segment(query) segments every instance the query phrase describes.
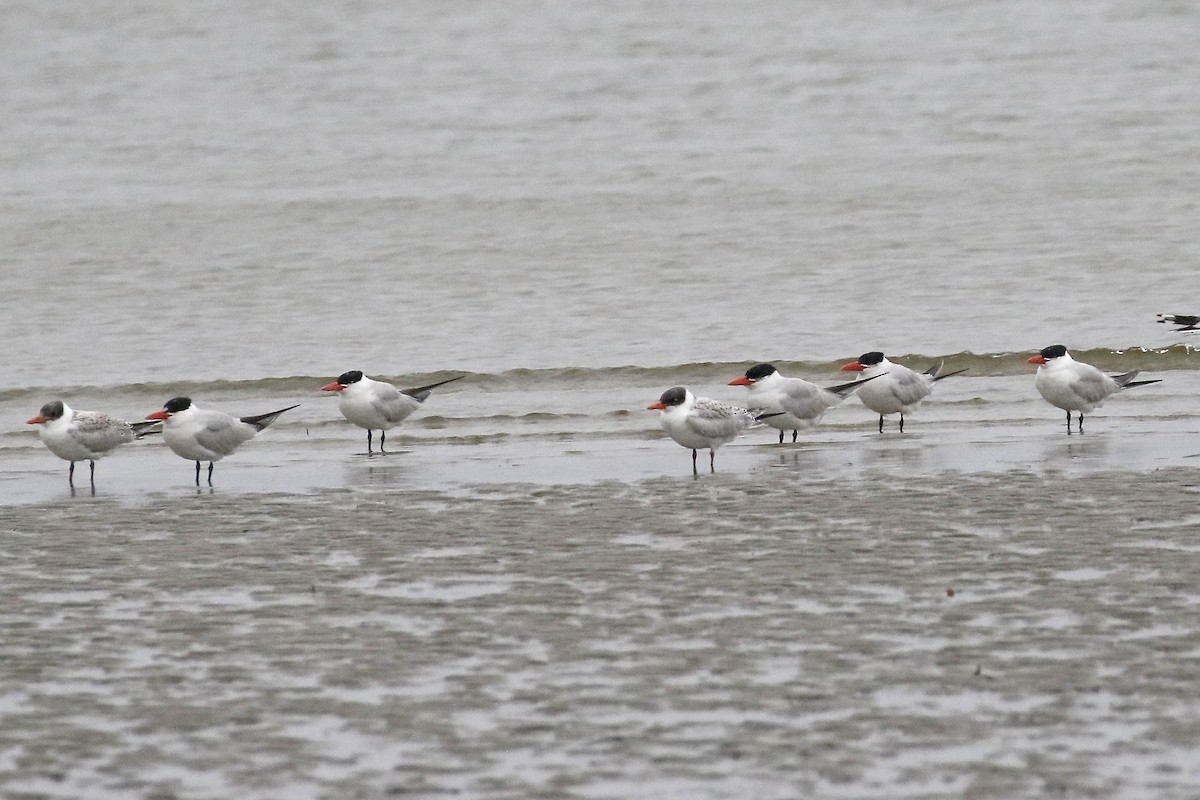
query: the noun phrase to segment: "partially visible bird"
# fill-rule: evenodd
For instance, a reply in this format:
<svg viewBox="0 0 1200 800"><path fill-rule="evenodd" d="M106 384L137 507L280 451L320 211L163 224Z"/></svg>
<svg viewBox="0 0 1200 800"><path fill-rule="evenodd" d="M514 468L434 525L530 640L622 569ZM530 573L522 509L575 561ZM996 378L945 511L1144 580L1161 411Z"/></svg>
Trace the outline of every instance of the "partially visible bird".
<svg viewBox="0 0 1200 800"><path fill-rule="evenodd" d="M177 397L167 401L162 410L147 415L147 420L159 420L163 422L163 438L172 451L183 458L196 461L196 486L200 485L201 461L208 461L208 485L212 486L212 475L215 462L232 453L241 445L269 426L284 412L296 408L298 404L264 414L237 418L219 411L199 409L189 397Z"/></svg>
<svg viewBox="0 0 1200 800"><path fill-rule="evenodd" d="M1176 332L1200 331L1200 316L1194 315L1170 314L1163 314L1159 313L1157 323L1165 323L1177 325Z"/></svg>
<svg viewBox="0 0 1200 800"><path fill-rule="evenodd" d="M873 351L864 354L855 361L840 367L844 371L860 371L864 378L881 377L858 390L857 396L867 408L879 414L879 433L883 432L884 416L894 413L900 413L899 432L904 433L904 413L909 413L925 398L931 394L934 383L945 378L965 372L966 368L943 374L941 370L944 364L938 364L922 373L918 373L907 367L889 361L882 352Z"/></svg>
<svg viewBox="0 0 1200 800"><path fill-rule="evenodd" d="M107 455L119 446L153 432L157 422L140 421L131 423L100 412L74 410L63 401L55 400L42 406L38 415L28 420L27 424L40 425L39 438L53 454L69 462L69 485L74 488L73 477L76 461L89 460L89 477L93 490L95 461Z"/></svg>
<svg viewBox="0 0 1200 800"><path fill-rule="evenodd" d="M666 390L658 401L648 406L648 410L660 410L660 425L673 440L682 446L691 449L694 474L698 474L697 463L698 449L710 449L710 471L715 471L715 453L720 446L733 440L740 433L763 419L778 415L770 413L761 414L751 410L702 397L697 398L682 385Z"/></svg>
<svg viewBox="0 0 1200 800"><path fill-rule="evenodd" d="M791 378L781 375L771 363L761 363L751 368L742 376L730 381L729 385L748 386L751 406L779 414L763 419L764 424L779 430L779 444L783 443L785 430L792 430L792 442L797 441L799 430L814 427L827 410L839 404L848 396L861 388L869 379L845 383L829 387L822 387L798 378Z"/></svg>
<svg viewBox="0 0 1200 800"><path fill-rule="evenodd" d="M380 453L384 453L385 432L402 422L418 409L435 388L465 377L461 375L424 386L401 390L390 384L371 379L357 369L342 374L334 381L322 387L322 391L338 393L338 407L343 417L353 424L366 429L368 434L368 453L372 452L372 430L380 430Z"/></svg>
<svg viewBox="0 0 1200 800"><path fill-rule="evenodd" d="M1123 389L1160 382L1160 379L1136 381L1137 370L1114 376L1107 375L1093 365L1074 360L1062 344L1045 347L1027 362L1039 365L1035 378L1035 386L1046 401L1067 412L1067 433L1071 433L1071 411L1078 411L1078 432L1083 433L1083 415L1097 407L1109 396Z"/></svg>

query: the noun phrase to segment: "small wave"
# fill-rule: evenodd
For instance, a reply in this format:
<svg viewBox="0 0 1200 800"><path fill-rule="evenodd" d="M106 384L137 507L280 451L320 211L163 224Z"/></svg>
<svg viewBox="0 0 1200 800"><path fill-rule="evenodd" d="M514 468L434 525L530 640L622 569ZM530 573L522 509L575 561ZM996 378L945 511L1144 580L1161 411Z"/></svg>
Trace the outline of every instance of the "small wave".
<svg viewBox="0 0 1200 800"><path fill-rule="evenodd" d="M500 392L533 389L551 389L652 387L699 383L727 383L760 361L748 360L736 362L698 362L659 366L521 368L495 373L444 371L403 375L375 375L371 377L405 388L425 385L461 375L462 380L436 390L442 393L466 391ZM277 396L321 396L320 388L332 378L328 376L293 376L231 381L223 380L194 383L180 381L99 386L16 387L0 390L0 401L27 401L36 403L54 396L76 397L86 395L119 396L140 402L148 398L156 408L163 398L184 394L192 396L231 394L266 397ZM1112 372L1133 370L1156 371L1200 369L1200 354L1192 345L1178 344L1163 348L1092 348L1072 352L1073 357ZM921 371L942 363L945 370L967 369L970 376L981 377L1027 374L1033 367L1026 362L1035 350L980 355L969 351L945 354L889 354L889 359ZM849 377L840 371L841 366L857 356L852 355L833 361L793 359L770 359L781 373L820 382L836 382Z"/></svg>

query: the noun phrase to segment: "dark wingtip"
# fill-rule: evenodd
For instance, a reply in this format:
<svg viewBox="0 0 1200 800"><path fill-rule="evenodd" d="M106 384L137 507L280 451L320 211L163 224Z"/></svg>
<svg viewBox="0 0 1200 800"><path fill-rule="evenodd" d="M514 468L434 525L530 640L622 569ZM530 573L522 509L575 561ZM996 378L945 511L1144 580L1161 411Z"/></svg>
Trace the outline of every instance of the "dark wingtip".
<svg viewBox="0 0 1200 800"><path fill-rule="evenodd" d="M161 420L144 420L142 421L136 421L129 423L132 430L134 431L135 437L139 439L146 436L156 434L161 434Z"/></svg>
<svg viewBox="0 0 1200 800"><path fill-rule="evenodd" d="M260 431L271 425L278 416L301 405L299 403L285 408L259 415L248 416L239 418L243 422L253 426Z"/></svg>
<svg viewBox="0 0 1200 800"><path fill-rule="evenodd" d="M424 401L434 389L452 382L460 380L468 376L466 374L462 374L437 382L419 387L401 390L401 393L409 396L420 401Z"/></svg>
<svg viewBox="0 0 1200 800"><path fill-rule="evenodd" d="M933 378L934 382L969 371L969 367L965 367L948 373L934 375Z"/></svg>
<svg viewBox="0 0 1200 800"><path fill-rule="evenodd" d="M885 372L863 379L848 382L825 388L843 398L844 398L865 384L889 374Z"/></svg>

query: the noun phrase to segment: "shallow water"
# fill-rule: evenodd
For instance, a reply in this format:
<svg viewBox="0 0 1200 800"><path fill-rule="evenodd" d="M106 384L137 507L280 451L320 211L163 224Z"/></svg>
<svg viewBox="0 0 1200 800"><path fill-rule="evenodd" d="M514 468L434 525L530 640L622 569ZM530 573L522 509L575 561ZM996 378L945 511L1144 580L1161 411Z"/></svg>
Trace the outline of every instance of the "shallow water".
<svg viewBox="0 0 1200 800"><path fill-rule="evenodd" d="M753 430L719 452L716 472L692 477L689 454L659 434L653 412L473 416L474 403L501 410L578 394L624 407L643 400L646 388L587 380L576 390L459 387L428 402L461 415L422 415L392 435L392 454L366 455L361 430L329 419L318 397L217 466L214 488L192 486L192 465L146 439L99 463L97 493L67 491L63 465L34 442L8 449L0 521L0 619L3 623L0 786L17 797L95 797L632 797L1190 797L1196 783L1195 566L1200 419L1190 409L1200 371L1166 370L1163 383L1119 396L1087 419L1087 433L1070 435L1024 375L951 378L909 419L905 434L875 432L876 418L852 400L796 444L776 445L774 430ZM245 410L257 388L225 390Z"/></svg>
<svg viewBox="0 0 1200 800"><path fill-rule="evenodd" d="M1064 4L692 3L674 10L621 1L553 6L521 0L499 6L256 3L251 6L0 3L0 304L0 795L27 798L761 798L1193 798L1196 784L1196 512L1200 377L1191 339L1154 322L1156 312L1192 313L1200 101L1195 7L1157 2ZM727 382L761 359L821 384L841 382L840 363L875 348L921 370L938 361L969 372L941 383L899 436L851 399L792 446L759 429L719 451L716 473L692 477L689 453L665 439L647 405L674 384L735 403L746 394ZM75 490L25 421L51 398L137 420L179 393L238 415L302 404L215 469L212 490L154 437L124 446ZM1101 368L1164 379L1113 398L1074 436L1033 390L1029 353L1057 341ZM348 368L411 387L459 373L374 456L318 388Z"/></svg>
<svg viewBox="0 0 1200 800"><path fill-rule="evenodd" d="M79 386L333 374L358 367L369 374L679 364L750 359L841 359L876 349L898 354L1027 352L1062 340L1074 349L1156 347L1177 342L1153 314L1186 311L1200 244L1194 233L1200 60L1193 42L1198 9L1165 3L891 5L767 3L750 13L711 1L672 11L613 1L551 9L533 1L456 9L364 3L300 6L267 2L242 10L196 4L90 4L87 9L8 3L1 39L4 166L0 192L0 291L8 386Z"/></svg>

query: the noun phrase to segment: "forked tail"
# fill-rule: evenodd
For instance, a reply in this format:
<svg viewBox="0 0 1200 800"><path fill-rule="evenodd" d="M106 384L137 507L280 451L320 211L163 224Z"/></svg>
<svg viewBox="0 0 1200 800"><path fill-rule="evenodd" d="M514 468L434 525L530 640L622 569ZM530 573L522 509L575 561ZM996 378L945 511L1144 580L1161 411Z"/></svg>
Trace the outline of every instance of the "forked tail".
<svg viewBox="0 0 1200 800"><path fill-rule="evenodd" d="M161 433L161 420L147 420L143 421L129 422L136 438L141 438L145 436L157 434Z"/></svg>
<svg viewBox="0 0 1200 800"><path fill-rule="evenodd" d="M1113 380L1123 389L1160 382L1163 379L1154 379L1137 381L1133 380L1139 373L1139 369L1124 374L1113 376Z"/></svg>
<svg viewBox="0 0 1200 800"><path fill-rule="evenodd" d="M964 368L947 373L940 373L944 365L944 361L926 370L924 374L931 376L934 382L968 371L969 368Z"/></svg>
<svg viewBox="0 0 1200 800"><path fill-rule="evenodd" d="M241 421L255 427L257 431L261 431L273 423L280 415L289 410L296 408L300 404L297 404L272 412L260 415L241 417Z"/></svg>

